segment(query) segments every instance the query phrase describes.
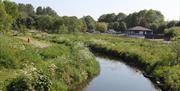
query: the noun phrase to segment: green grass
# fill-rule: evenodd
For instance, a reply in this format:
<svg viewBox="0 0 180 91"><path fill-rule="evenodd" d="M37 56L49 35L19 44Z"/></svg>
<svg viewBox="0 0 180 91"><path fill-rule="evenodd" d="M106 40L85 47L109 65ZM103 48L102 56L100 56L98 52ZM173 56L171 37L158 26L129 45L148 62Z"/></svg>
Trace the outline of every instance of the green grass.
<svg viewBox="0 0 180 91"><path fill-rule="evenodd" d="M29 72L34 74L34 72L28 70L27 67L34 68L45 75L52 82L51 86L51 90L60 90L64 91L75 88L79 84L91 77L99 73L99 65L95 60L95 56L89 51L88 46L96 52L100 52L106 54L110 56L115 56L122 59L126 62L133 64L139 67L145 71L149 75L153 75L154 79L159 81L164 85L160 86L165 90L174 91L180 91L180 72L179 74L180 64L178 63L175 64L175 53L172 49L171 44L167 44L162 42L152 41L144 39L128 38L123 36L105 35L81 34L73 34L51 35L50 34L42 35L35 36L31 36L40 41L45 41L53 45L45 48L38 48L27 44L18 39L12 37L4 36L0 37L0 46L1 44L0 52L2 52L0 55L1 59L0 62L4 64L0 66L0 67L7 70L14 70L15 71L20 70L24 71L17 74L21 75L25 72ZM8 78L1 78L2 82L3 80L12 78L12 76ZM17 78L15 74L13 78ZM2 73L8 75L8 71L7 73ZM36 79L39 77L35 75Z"/></svg>
<svg viewBox="0 0 180 91"><path fill-rule="evenodd" d="M163 41L152 41L144 39L129 38L121 36L107 35L103 35L83 34L78 34L72 35L66 34L68 35L56 35L48 37L46 38L50 41L67 44L74 41L83 43L97 52L104 53L110 56L114 56L118 57L122 59L126 62L128 63L132 63L143 69L148 75L152 75L156 80L161 81L163 85L162 88L165 90L179 91L180 89L180 85L179 80L180 82L179 76L180 78L179 70L179 66L180 64L174 64L175 62L175 53L172 49L171 44L163 43ZM168 71L168 73L165 72Z"/></svg>
<svg viewBox="0 0 180 91"><path fill-rule="evenodd" d="M62 43L55 43L47 42L52 44L51 46L44 48L39 48L33 45L28 44L21 40L11 36L0 36L0 64L1 62L0 69L1 67L0 72L1 73L0 78L0 89L4 89L4 91L7 86L7 90L15 89L19 91L28 90L35 90L40 91L38 90L48 89L54 91L59 91L57 90L66 91L69 89L75 89L76 86L81 83L98 74L99 72L99 65L97 61L96 63L95 57L84 45L80 44L77 42L71 42L67 44L69 45ZM21 85L22 86L26 86L26 88L22 89ZM43 83L44 84L39 84L39 83ZM14 73L12 74L9 73ZM10 80L8 81L5 80Z"/></svg>

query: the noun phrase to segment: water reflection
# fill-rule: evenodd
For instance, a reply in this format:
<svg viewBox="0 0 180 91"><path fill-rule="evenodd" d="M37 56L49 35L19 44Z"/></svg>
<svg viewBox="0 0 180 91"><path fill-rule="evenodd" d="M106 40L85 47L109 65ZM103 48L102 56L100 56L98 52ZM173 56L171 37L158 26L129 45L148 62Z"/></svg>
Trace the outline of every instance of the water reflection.
<svg viewBox="0 0 180 91"><path fill-rule="evenodd" d="M125 63L114 60L109 59L100 57L97 57L97 61L98 60L100 64L101 70L100 74L92 80L90 82L85 88L81 89L81 91L161 91L155 87L150 80L146 78L142 75L141 71L135 68L133 68L125 64Z"/></svg>

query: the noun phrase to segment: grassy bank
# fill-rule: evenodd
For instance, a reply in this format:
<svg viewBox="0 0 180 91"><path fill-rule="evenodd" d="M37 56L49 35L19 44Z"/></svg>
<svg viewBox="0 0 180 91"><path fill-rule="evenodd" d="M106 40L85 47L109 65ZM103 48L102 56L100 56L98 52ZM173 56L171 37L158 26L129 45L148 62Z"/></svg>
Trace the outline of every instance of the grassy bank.
<svg viewBox="0 0 180 91"><path fill-rule="evenodd" d="M88 34L84 35L82 34L78 34L76 35L58 35L47 38L51 41L57 42L60 43L66 43L72 41L80 41L84 43L87 46L94 50L94 51L106 54L110 56L115 56L119 58L124 60L126 62L135 65L140 68L147 73L147 75L151 76L153 80L161 82L159 84L163 90L167 91L179 91L180 89L180 73L179 68L180 70L180 65L179 63L175 63L176 57L175 58L175 53L172 49L171 44L169 44L161 42L147 40L143 39L127 38L122 36L104 35L94 35Z"/></svg>
<svg viewBox="0 0 180 91"><path fill-rule="evenodd" d="M171 44L164 43L161 41L152 41L143 39L129 38L121 36L105 35L80 34L64 34L58 35L44 34L40 34L34 33L36 34L27 34L39 41L46 41L50 46L43 48L38 48L38 46L31 45L26 43L19 39L5 36L2 37L0 42L1 46L0 50L2 54L1 55L1 70L0 72L4 75L1 75L1 86L6 86L12 83L17 83L20 79L25 79L32 84L40 85L37 83L31 83L35 80L38 80L40 75L44 76L43 81L48 82L49 85L46 84L45 87L49 87L52 90L66 90L70 89L75 88L75 86L93 76L99 73L99 66L95 59L94 55L89 51L88 47L94 51L105 54L109 56L117 57L121 59L127 63L132 64L142 69L149 76L155 81L161 81L158 83L164 91L180 91L180 64L175 62L176 58L175 54L176 55L171 46ZM34 76L32 77L27 76L27 73L30 73ZM13 82L9 81L4 81L7 79L14 79ZM10 72L14 73L11 75L8 73ZM37 69L35 71L32 69Z"/></svg>
<svg viewBox="0 0 180 91"><path fill-rule="evenodd" d="M42 90L49 91L49 90L54 91L66 91L69 89L73 89L79 84L98 74L99 72L99 65L96 61L94 56L91 52L90 53L88 48L84 47L84 45L78 42L69 42L68 44L64 43L53 43L49 42L47 43L52 45L42 48L39 47L31 44L21 39L15 37L9 36L0 36L0 86L0 90L17 91L34 90L38 91Z"/></svg>

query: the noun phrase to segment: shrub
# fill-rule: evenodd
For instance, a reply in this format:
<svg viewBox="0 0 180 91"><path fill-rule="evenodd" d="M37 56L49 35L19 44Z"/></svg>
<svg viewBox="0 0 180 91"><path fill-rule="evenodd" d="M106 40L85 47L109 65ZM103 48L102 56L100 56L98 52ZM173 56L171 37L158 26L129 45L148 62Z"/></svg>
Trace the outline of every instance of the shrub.
<svg viewBox="0 0 180 91"><path fill-rule="evenodd" d="M97 23L96 27L96 31L97 30L101 32L103 32L107 31L107 24L105 23Z"/></svg>
<svg viewBox="0 0 180 91"><path fill-rule="evenodd" d="M38 73L32 72L34 73L27 73L31 75L24 74L26 75L21 75L16 78L15 78L9 82L9 83L6 87L7 91L34 91L32 90L37 91L50 91L51 86L51 82L48 77L42 74L43 73Z"/></svg>
<svg viewBox="0 0 180 91"><path fill-rule="evenodd" d="M165 36L168 37L172 38L175 37L180 36L180 27L171 27L173 28L166 29L165 32Z"/></svg>

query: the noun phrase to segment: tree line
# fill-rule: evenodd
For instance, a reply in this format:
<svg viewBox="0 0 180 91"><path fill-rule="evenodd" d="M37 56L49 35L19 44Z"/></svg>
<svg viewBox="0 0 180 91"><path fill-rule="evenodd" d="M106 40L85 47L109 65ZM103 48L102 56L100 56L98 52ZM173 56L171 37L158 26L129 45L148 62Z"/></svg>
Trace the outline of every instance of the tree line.
<svg viewBox="0 0 180 91"><path fill-rule="evenodd" d="M15 30L24 32L25 31L30 29L34 29L51 33L58 33L85 32L89 29L95 29L96 23L96 21L90 16L86 16L82 18L78 19L77 17L73 16L67 17L69 16L59 16L52 8L48 7L42 7L40 6L35 9L31 4L18 4L14 2L8 1L7 0L3 1L0 0L0 31L3 32L7 32L11 30Z"/></svg>
<svg viewBox="0 0 180 91"><path fill-rule="evenodd" d="M33 29L50 33L67 33L82 32L86 32L89 30L99 30L100 32L104 32L108 30L108 29L112 29L119 32L123 32L129 28L132 27L137 26L141 26L145 27L150 28L156 33L164 33L165 28L170 28L176 26L180 26L180 22L178 21L173 21L167 22L164 20L164 16L160 11L154 10L142 10L138 12L135 12L131 14L127 15L123 13L116 14L114 13L101 15L98 19L98 21L96 21L90 16L85 16L81 18L78 18L74 16L59 16L55 10L54 10L50 7L42 7L40 6L35 9L31 4L17 4L17 3L5 0L4 1L0 0L0 31L4 33L4 32L8 32L10 30L15 30L23 32L27 31L25 30Z"/></svg>
<svg viewBox="0 0 180 91"><path fill-rule="evenodd" d="M180 22L178 21L166 21L164 20L164 16L160 11L149 9L151 10L142 10L138 12L135 12L131 14L127 15L123 13L120 13L116 15L115 13L107 14L102 15L98 20L100 22L106 22L108 24L108 28L111 29L113 29L117 31L123 31L128 29L126 28L130 28L136 26L141 26L152 29L154 32L155 33L164 33L164 30L167 28L175 27L176 26L180 26Z"/></svg>

